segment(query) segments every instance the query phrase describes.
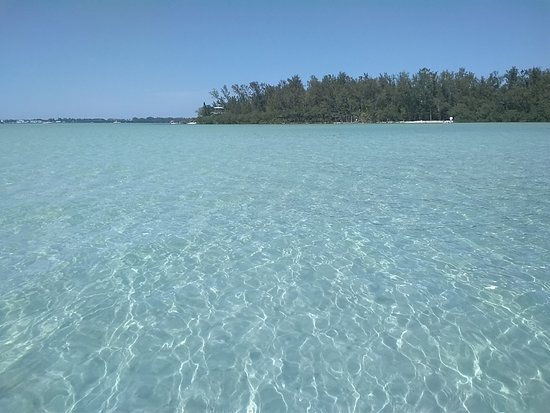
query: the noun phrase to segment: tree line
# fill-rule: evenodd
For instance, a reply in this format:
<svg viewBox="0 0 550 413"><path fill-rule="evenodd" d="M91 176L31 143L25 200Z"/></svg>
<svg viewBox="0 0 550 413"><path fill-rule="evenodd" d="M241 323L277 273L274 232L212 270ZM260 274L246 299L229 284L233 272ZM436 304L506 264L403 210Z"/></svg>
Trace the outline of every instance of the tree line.
<svg viewBox="0 0 550 413"><path fill-rule="evenodd" d="M397 75L382 74L374 78L367 74L354 78L342 72L337 75L326 75L322 79L312 76L305 85L297 75L273 85L257 82L223 87L210 93L213 100L211 104L204 104L197 111L199 123L284 123L391 122L425 120L446 120L452 117L457 121L470 122L550 121L550 69L535 68L520 70L513 66L502 75L494 72L487 76L479 77L463 68L455 72L448 71L436 72L424 68L413 74L402 72Z"/></svg>

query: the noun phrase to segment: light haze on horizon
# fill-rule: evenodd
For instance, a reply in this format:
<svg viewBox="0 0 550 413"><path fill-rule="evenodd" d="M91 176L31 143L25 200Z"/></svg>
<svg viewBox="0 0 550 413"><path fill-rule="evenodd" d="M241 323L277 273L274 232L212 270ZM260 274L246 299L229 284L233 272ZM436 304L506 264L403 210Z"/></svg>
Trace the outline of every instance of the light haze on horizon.
<svg viewBox="0 0 550 413"><path fill-rule="evenodd" d="M460 2L425 0L362 1L358 0L250 1L240 0L136 1L0 0L0 119L78 117L124 118L151 116L174 116L193 117L198 106L211 101L210 90L228 85L259 81L273 84L297 74L305 84L312 75L319 77L344 71L353 78L365 74L376 76L381 73L397 74L402 71L413 73L424 67L435 71L448 70L455 71L462 67L483 77L496 70L502 74L513 66L520 68L550 68L550 0L467 0Z"/></svg>

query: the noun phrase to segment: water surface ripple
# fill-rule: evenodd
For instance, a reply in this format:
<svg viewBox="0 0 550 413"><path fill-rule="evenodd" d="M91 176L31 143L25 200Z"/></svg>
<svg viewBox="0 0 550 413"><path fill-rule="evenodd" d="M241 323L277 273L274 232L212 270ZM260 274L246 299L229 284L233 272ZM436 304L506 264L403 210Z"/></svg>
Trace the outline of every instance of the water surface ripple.
<svg viewBox="0 0 550 413"><path fill-rule="evenodd" d="M12 412L546 412L550 401L550 173L550 128L549 124L450 125L214 126L90 125L0 125L0 411Z"/></svg>

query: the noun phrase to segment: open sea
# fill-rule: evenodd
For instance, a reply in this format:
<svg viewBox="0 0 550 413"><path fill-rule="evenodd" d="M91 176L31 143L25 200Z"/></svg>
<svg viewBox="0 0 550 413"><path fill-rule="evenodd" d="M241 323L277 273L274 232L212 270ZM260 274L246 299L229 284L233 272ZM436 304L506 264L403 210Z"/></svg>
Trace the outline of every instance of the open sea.
<svg viewBox="0 0 550 413"><path fill-rule="evenodd" d="M0 412L244 413L263 412L548 412L550 404L550 124L343 125L255 126L45 124L41 125L0 125Z"/></svg>

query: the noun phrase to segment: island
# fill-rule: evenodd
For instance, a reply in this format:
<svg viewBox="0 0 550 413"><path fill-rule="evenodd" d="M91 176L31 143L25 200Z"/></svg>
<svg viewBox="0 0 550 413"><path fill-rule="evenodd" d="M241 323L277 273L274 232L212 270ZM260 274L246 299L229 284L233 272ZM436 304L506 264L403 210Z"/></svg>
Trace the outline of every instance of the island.
<svg viewBox="0 0 550 413"><path fill-rule="evenodd" d="M198 124L269 123L374 123L405 122L429 123L448 122L451 118L459 122L550 122L550 70L537 67L523 70L513 67L501 75L495 71L488 75L479 77L463 68L455 72L445 70L438 73L424 67L414 74L403 72L396 75L382 74L374 77L367 74L357 77L352 77L343 72L336 75L327 75L319 79L313 76L304 84L298 74L274 85L254 81L247 84L225 86L210 93L213 100L210 104L204 103L197 111Z"/></svg>

